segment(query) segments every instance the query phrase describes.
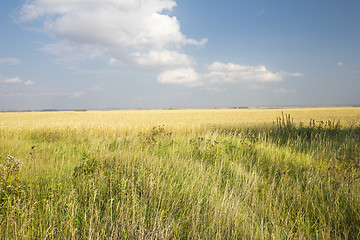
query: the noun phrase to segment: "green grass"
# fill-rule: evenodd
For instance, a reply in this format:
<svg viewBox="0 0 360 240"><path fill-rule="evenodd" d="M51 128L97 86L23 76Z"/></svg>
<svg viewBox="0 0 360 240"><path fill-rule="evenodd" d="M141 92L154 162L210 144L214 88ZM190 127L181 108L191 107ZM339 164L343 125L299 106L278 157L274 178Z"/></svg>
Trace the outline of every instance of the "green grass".
<svg viewBox="0 0 360 240"><path fill-rule="evenodd" d="M343 126L337 121L294 124L288 115L281 116L274 124L241 125L207 124L196 130L176 132L166 126L154 125L129 132L112 129L97 131L92 128L1 128L0 163L0 235L2 239L56 239L61 238L86 239L286 239L360 239L360 125Z"/></svg>

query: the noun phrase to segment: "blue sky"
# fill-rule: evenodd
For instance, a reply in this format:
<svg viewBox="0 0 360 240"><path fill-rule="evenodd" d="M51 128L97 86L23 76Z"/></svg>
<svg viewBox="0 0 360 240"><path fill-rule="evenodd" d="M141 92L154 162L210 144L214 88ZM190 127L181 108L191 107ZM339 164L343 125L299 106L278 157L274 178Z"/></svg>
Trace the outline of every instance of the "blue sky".
<svg viewBox="0 0 360 240"><path fill-rule="evenodd" d="M2 0L0 6L0 110L136 108L230 107L253 106L313 106L360 105L360 2L356 0L342 1L329 0L309 1L291 1L185 0L179 1L165 0L29 0Z"/></svg>

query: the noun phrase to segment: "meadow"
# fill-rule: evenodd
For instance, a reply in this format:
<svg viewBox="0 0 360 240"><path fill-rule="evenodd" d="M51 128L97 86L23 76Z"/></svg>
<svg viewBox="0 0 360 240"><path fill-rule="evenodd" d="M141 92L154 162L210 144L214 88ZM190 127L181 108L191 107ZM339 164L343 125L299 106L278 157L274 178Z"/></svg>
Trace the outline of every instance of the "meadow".
<svg viewBox="0 0 360 240"><path fill-rule="evenodd" d="M360 108L341 108L253 109L221 109L104 111L57 112L0 113L0 239L360 239Z"/></svg>

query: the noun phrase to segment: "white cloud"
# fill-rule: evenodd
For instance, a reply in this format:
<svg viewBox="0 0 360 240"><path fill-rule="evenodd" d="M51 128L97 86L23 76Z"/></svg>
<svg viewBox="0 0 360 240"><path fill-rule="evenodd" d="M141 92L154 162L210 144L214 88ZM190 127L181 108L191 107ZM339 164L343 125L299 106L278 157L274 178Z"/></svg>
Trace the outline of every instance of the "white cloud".
<svg viewBox="0 0 360 240"><path fill-rule="evenodd" d="M184 84L191 87L198 86L205 86L206 89L215 89L214 85L225 84L223 83L242 84L251 84L248 89L260 89L265 88L265 83L276 82L282 81L287 77L300 77L304 75L301 73L289 73L282 71L274 73L270 71L264 66L247 66L231 63L214 62L205 66L206 72L202 74L197 73L194 68L190 67L180 68L170 70L162 72L157 78L159 83L174 84Z"/></svg>
<svg viewBox="0 0 360 240"><path fill-rule="evenodd" d="M201 77L193 68L189 67L187 68L181 68L165 71L159 74L157 78L158 82L166 84L184 84L188 86L201 86L203 83L200 81Z"/></svg>
<svg viewBox="0 0 360 240"><path fill-rule="evenodd" d="M160 50L162 51L151 51L147 53L142 53L138 52L131 54L134 58L136 63L141 66L149 67L160 66L188 66L194 63L188 55L182 54L176 51L164 50Z"/></svg>
<svg viewBox="0 0 360 240"><path fill-rule="evenodd" d="M25 85L30 85L34 84L34 82L30 80L24 82L23 80L18 77L8 78L6 78L1 75L0 76L0 83L13 84L19 84L23 83Z"/></svg>
<svg viewBox="0 0 360 240"><path fill-rule="evenodd" d="M208 42L206 38L199 40L186 37L180 30L180 24L177 18L169 14L177 4L174 0L45 0L27 0L19 12L18 21L29 23L33 22L42 23L42 31L57 39L55 42L45 44L41 49L57 57L57 63L76 70L77 63L85 59L100 59L112 66L125 65L130 65L140 68L146 68L157 69L160 73L157 77L158 82L168 84L183 84L187 86L205 86L210 88L217 84L226 83L249 83L253 84L282 81L286 77L300 77L302 73L271 72L264 66L247 66L231 63L215 62L206 66L204 75L197 73L193 66L197 64L192 57L181 52L181 48L185 45L202 46ZM79 92L73 97L80 97L86 93ZM259 14L263 14L265 10L260 10Z"/></svg>
<svg viewBox="0 0 360 240"><path fill-rule="evenodd" d="M21 61L19 59L15 58L0 58L0 64L4 64L15 65L19 64Z"/></svg>
<svg viewBox="0 0 360 240"><path fill-rule="evenodd" d="M233 83L256 82L275 82L282 81L286 77L298 77L303 75L300 73L291 73L283 72L274 73L270 71L264 66L247 66L231 63L227 63L215 62L206 66L206 67L209 72L203 76L210 82L217 83Z"/></svg>
<svg viewBox="0 0 360 240"><path fill-rule="evenodd" d="M23 83L26 85L33 85L35 83L33 81L29 80Z"/></svg>
<svg viewBox="0 0 360 240"><path fill-rule="evenodd" d="M24 82L18 77L15 77L13 78L6 78L1 80L2 83L8 83L11 84L20 83Z"/></svg>
<svg viewBox="0 0 360 240"><path fill-rule="evenodd" d="M280 93L296 93L296 90L288 89L281 88L276 90L275 91L275 92Z"/></svg>
<svg viewBox="0 0 360 240"><path fill-rule="evenodd" d="M117 59L112 57L112 58L109 59L109 64L112 65L116 65L118 61L117 60Z"/></svg>
<svg viewBox="0 0 360 240"><path fill-rule="evenodd" d="M199 40L188 38L180 31L180 24L176 17L167 14L176 6L176 2L172 0L97 0L29 0L22 7L19 13L19 21L28 22L39 20L43 22L43 30L55 36L60 41L43 46L43 50L62 58L74 57L78 60L84 58L96 58L115 59L120 62L125 62L142 66L169 65L189 65L191 61L189 56L176 52L184 45L202 46L207 42L206 38ZM114 60L109 62L114 65Z"/></svg>
<svg viewBox="0 0 360 240"><path fill-rule="evenodd" d="M344 65L343 62L338 62L337 66L338 65L340 67L342 67Z"/></svg>

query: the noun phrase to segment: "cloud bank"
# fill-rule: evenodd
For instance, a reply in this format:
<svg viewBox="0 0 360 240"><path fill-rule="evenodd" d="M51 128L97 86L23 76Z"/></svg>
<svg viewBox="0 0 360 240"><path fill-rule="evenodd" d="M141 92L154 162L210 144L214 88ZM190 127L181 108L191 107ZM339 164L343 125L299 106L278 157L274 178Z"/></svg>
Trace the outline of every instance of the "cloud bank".
<svg viewBox="0 0 360 240"><path fill-rule="evenodd" d="M180 31L180 24L176 17L168 15L177 4L174 0L104 0L100 1L94 0L31 0L22 6L18 19L22 22L43 21L42 30L55 37L57 41L44 46L43 50L59 57L64 57L70 55L80 58L85 55L91 58L103 57L114 63L114 59L126 63L145 67L183 65L189 65L193 63L190 57L179 52L182 46L187 45L203 46L206 42L206 38L199 40L188 38Z"/></svg>
<svg viewBox="0 0 360 240"><path fill-rule="evenodd" d="M42 50L58 57L58 63L75 62L85 59L102 59L110 65L114 66L121 65L129 65L137 68L148 69L154 69L158 71L157 82L165 84L178 84L194 87L205 86L209 89L217 88L208 85L230 83L234 84L245 83L265 83L282 81L286 77L300 77L302 73L271 72L264 66L248 66L231 63L223 63L216 61L204 67L204 72L200 73L195 70L196 61L190 56L182 52L182 47L186 45L202 46L208 42L206 38L198 40L186 37L180 30L180 24L176 17L170 14L176 4L175 0L38 0L28 0L21 8L18 15L18 20L23 23L40 22L42 30L54 38L54 42L43 45Z"/></svg>
<svg viewBox="0 0 360 240"><path fill-rule="evenodd" d="M205 66L206 73L202 74L198 74L193 68L182 68L165 72L158 76L158 81L162 83L173 84L184 84L190 86L199 86L219 84L227 83L232 84L250 83L253 86L259 86L254 83L266 83L283 81L287 77L300 77L304 75L301 73L288 73L283 71L274 73L270 71L264 66L247 66L231 63L214 62L214 63Z"/></svg>
<svg viewBox="0 0 360 240"><path fill-rule="evenodd" d="M209 72L205 76L205 78L212 82L238 83L247 82L275 82L282 81L285 75L290 75L284 72L277 73L273 73L267 70L265 66L247 66L231 63L226 64L219 62L214 62L206 67Z"/></svg>

